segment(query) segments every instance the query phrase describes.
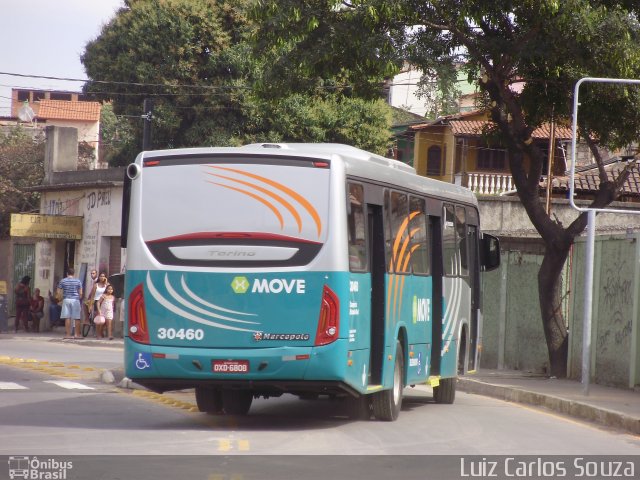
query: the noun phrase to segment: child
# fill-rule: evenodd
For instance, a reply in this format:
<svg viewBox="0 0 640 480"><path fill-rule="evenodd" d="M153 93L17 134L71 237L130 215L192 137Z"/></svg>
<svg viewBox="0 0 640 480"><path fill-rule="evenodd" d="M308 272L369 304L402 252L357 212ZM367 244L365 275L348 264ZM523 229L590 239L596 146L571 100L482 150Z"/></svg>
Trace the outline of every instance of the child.
<svg viewBox="0 0 640 480"><path fill-rule="evenodd" d="M105 321L107 325L109 340L113 340L112 331L112 323L114 316L114 303L115 299L113 286L109 284L106 288L103 295L99 298L98 305L101 314L105 317Z"/></svg>

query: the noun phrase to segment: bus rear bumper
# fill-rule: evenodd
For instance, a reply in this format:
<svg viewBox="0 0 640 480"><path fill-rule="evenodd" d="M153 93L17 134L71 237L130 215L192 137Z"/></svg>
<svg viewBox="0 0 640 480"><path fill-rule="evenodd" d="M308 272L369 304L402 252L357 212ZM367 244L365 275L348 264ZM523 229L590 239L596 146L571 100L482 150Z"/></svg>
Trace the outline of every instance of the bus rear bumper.
<svg viewBox="0 0 640 480"><path fill-rule="evenodd" d="M139 344L127 338L125 352L125 373L133 381L154 391L159 392L205 386L252 390L258 393L265 392L269 394L296 393L357 394L356 390L348 385L346 379L348 358L346 341L340 340L322 347L284 347L241 349L220 349L164 346Z"/></svg>

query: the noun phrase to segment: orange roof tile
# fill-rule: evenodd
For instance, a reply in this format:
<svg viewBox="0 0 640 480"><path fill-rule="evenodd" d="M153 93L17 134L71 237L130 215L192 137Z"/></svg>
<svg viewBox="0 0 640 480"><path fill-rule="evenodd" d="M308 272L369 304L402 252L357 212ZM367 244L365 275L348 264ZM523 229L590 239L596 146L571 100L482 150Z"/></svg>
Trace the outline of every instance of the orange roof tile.
<svg viewBox="0 0 640 480"><path fill-rule="evenodd" d="M484 129L492 123L488 121L468 120L451 120L450 123L451 128L454 135L470 135L477 136L482 135ZM555 132L555 136L556 140L563 139L572 139L572 132L570 128L563 126L556 125ZM550 124L544 124L534 130L532 134L532 138L550 138Z"/></svg>
<svg viewBox="0 0 640 480"><path fill-rule="evenodd" d="M97 102L53 100L41 100L37 114L37 117L41 119L62 120L72 120L94 122L99 121L100 117L101 104Z"/></svg>
<svg viewBox="0 0 640 480"><path fill-rule="evenodd" d="M600 178L595 167L586 172L576 172L574 179L575 191L582 192L594 192L598 190L600 183ZM622 195L636 195L640 194L640 172L635 168L621 189ZM614 180L618 178L625 166L625 162L619 162L604 166L610 180ZM569 190L570 186L570 177L566 176L562 177L553 177L558 184L558 188L562 190Z"/></svg>

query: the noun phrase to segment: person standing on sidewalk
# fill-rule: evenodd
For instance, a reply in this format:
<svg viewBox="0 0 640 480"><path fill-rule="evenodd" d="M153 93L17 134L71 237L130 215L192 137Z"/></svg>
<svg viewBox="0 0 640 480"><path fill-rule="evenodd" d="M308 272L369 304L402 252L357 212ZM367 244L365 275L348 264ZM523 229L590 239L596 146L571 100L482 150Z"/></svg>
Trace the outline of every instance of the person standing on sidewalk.
<svg viewBox="0 0 640 480"><path fill-rule="evenodd" d="M92 269L90 273L90 283L87 287L85 291L90 293L83 302L82 309L85 319L84 324L91 324L91 319L93 315L92 309L92 305L94 302L94 298L92 297L93 289L98 280L98 273L96 269Z"/></svg>
<svg viewBox="0 0 640 480"><path fill-rule="evenodd" d="M57 288L62 291L63 298L61 316L65 323L66 338L71 338L71 331L72 321L75 322L75 339L81 339L81 307L80 300L83 295L82 284L79 279L74 277L75 271L72 267L68 267L67 277L60 281Z"/></svg>
<svg viewBox="0 0 640 480"><path fill-rule="evenodd" d="M106 322L109 340L113 340L113 332L112 327L114 315L114 305L115 299L113 285L107 284L104 294L100 297L99 302L99 308L100 314L104 316ZM104 328L104 325L101 326Z"/></svg>
<svg viewBox="0 0 640 480"><path fill-rule="evenodd" d="M90 316L94 318L101 313L99 307L98 303L108 285L107 276L106 272L100 272L99 276L96 282L94 283L89 295L91 302L89 305ZM96 327L96 338L104 338L104 324L98 324Z"/></svg>
<svg viewBox="0 0 640 480"><path fill-rule="evenodd" d="M44 316L44 297L40 293L40 289L35 287L34 293L30 301L30 315L32 323L32 329L35 333L39 332L40 325L40 321Z"/></svg>
<svg viewBox="0 0 640 480"><path fill-rule="evenodd" d="M30 290L29 283L31 279L29 276L24 276L15 288L15 306L16 310L15 321L15 330L16 334L22 321L25 332L29 331L28 323L30 316L30 299L31 295Z"/></svg>

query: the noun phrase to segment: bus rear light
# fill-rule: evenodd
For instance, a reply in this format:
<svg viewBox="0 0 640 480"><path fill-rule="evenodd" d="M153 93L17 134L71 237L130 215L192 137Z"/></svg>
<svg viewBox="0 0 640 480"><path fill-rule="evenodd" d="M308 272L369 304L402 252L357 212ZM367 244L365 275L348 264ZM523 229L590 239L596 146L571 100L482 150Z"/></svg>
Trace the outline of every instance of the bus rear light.
<svg viewBox="0 0 640 480"><path fill-rule="evenodd" d="M136 342L148 344L150 342L144 301L143 289L143 285L139 284L132 291L129 297L128 308L128 321L129 337Z"/></svg>
<svg viewBox="0 0 640 480"><path fill-rule="evenodd" d="M329 287L324 285L318 326L314 346L320 346L330 344L338 338L339 332L339 297Z"/></svg>

